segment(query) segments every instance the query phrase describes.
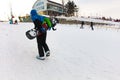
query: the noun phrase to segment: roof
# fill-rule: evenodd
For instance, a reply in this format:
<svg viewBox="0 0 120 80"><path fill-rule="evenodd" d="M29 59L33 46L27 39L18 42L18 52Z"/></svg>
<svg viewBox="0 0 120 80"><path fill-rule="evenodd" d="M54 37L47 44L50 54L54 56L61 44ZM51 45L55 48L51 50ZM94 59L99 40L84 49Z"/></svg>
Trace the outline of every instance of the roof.
<svg viewBox="0 0 120 80"><path fill-rule="evenodd" d="M49 0L47 0L47 1L58 5L63 6L62 4Z"/></svg>

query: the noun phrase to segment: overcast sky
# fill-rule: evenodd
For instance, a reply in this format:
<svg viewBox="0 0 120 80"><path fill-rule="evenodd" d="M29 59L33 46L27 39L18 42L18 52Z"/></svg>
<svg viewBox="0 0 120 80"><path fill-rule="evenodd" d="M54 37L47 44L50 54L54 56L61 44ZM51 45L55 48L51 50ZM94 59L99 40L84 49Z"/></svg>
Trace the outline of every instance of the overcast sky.
<svg viewBox="0 0 120 80"><path fill-rule="evenodd" d="M75 3L79 8L79 14L83 16L103 16L116 18L120 18L120 0L73 0ZM10 15L10 5L12 8L12 10L15 17L22 15L24 15L29 14L32 7L36 0L3 0L0 4L0 19L7 19ZM62 3L62 1L60 0L51 0L57 2ZM66 3L69 0L65 0Z"/></svg>

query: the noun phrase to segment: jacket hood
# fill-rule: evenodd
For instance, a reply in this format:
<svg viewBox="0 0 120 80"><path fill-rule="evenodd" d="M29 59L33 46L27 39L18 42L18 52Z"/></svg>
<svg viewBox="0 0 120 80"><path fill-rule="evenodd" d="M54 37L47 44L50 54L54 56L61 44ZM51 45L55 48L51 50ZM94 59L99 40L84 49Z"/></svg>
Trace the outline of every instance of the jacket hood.
<svg viewBox="0 0 120 80"><path fill-rule="evenodd" d="M35 9L33 9L33 11L32 9L30 13L32 21L35 21L37 19L42 22L44 21L44 16L39 15Z"/></svg>
<svg viewBox="0 0 120 80"><path fill-rule="evenodd" d="M34 10L31 10L30 14L32 15L30 16L37 15L38 15L36 10L32 9Z"/></svg>

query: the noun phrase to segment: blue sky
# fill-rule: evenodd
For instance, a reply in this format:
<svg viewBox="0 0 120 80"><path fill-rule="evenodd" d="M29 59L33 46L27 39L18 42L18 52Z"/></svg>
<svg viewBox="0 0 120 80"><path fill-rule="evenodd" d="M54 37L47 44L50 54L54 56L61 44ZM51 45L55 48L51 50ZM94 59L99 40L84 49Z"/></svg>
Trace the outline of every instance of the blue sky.
<svg viewBox="0 0 120 80"><path fill-rule="evenodd" d="M75 3L79 8L79 15L84 16L103 16L116 18L120 18L120 0L73 0ZM0 11L1 9L0 13L1 17L0 15L0 19L7 19L10 15L10 3L12 6L13 12L15 16L16 17L22 15L24 15L29 14L30 10L31 10L32 6L36 0L3 0L0 4ZM51 0L53 1L61 3L63 1L59 0ZM66 2L69 0L63 0Z"/></svg>

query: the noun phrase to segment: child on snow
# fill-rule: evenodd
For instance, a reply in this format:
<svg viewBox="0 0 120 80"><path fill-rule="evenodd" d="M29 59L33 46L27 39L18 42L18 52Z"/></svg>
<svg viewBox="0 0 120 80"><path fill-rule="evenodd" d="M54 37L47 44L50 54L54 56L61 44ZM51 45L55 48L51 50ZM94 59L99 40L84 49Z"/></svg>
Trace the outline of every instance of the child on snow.
<svg viewBox="0 0 120 80"><path fill-rule="evenodd" d="M38 48L39 54L40 55L35 57L41 60L44 60L46 56L47 57L50 56L50 50L46 42L47 32L48 29L49 31L52 27L52 24L49 18L39 15L38 15L36 10L31 10L30 14L31 16L31 18L35 26L35 29L41 34L36 37L37 41Z"/></svg>

